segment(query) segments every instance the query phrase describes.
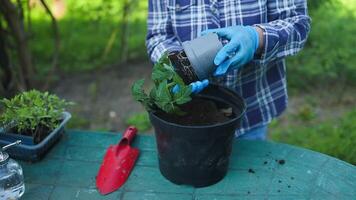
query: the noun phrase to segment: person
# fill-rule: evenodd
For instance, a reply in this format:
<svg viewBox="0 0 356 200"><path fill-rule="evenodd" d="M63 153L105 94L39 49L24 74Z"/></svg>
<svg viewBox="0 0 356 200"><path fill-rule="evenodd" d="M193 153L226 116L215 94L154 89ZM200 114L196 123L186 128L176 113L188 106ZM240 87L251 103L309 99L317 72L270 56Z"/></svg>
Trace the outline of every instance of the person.
<svg viewBox="0 0 356 200"><path fill-rule="evenodd" d="M146 40L147 50L151 60L155 63L166 51L182 50L181 43L211 32L217 33L220 38L229 41L216 55L213 63L217 66L214 76L208 82L225 86L233 89L244 98L247 106L246 113L242 120L240 128L234 133L238 138L258 140L266 140L267 127L273 118L277 117L286 109L288 98L287 93L285 57L295 54L301 50L305 43L310 29L310 18L307 12L307 0L149 0L147 25L148 29ZM208 81L192 83L193 92L199 92L207 85Z"/></svg>

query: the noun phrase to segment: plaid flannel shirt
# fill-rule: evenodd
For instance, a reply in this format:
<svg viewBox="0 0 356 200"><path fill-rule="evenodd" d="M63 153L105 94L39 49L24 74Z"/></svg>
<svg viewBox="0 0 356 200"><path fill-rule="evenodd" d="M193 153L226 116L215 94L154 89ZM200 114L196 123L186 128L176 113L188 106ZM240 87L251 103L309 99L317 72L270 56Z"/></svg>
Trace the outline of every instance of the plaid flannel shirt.
<svg viewBox="0 0 356 200"><path fill-rule="evenodd" d="M251 25L261 27L264 31L264 48L261 55L257 56L249 63L238 70L233 70L227 73L225 76L211 79L212 82L232 88L240 94L244 99L247 106L247 110L246 114L242 120L241 127L236 133L238 136L251 129L266 125L275 117L279 116L286 108L288 99L287 95L286 80L285 57L296 53L303 47L310 29L310 19L307 13L307 5L306 0L149 0L148 25L148 31L146 41L147 50L152 61L155 62L161 57L164 52L181 49L182 42L196 38L203 30L224 27L239 25Z"/></svg>

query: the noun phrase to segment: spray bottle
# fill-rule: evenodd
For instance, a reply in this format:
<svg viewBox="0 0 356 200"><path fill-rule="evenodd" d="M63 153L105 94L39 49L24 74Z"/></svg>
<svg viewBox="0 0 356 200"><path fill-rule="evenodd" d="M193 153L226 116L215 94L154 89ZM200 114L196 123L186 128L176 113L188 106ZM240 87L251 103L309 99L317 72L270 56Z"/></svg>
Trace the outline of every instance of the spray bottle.
<svg viewBox="0 0 356 200"><path fill-rule="evenodd" d="M24 193L25 189L23 173L21 166L14 160L10 158L8 153L4 151L11 147L19 144L22 142L19 140L15 142L0 148L0 199L3 200L15 200L20 198Z"/></svg>

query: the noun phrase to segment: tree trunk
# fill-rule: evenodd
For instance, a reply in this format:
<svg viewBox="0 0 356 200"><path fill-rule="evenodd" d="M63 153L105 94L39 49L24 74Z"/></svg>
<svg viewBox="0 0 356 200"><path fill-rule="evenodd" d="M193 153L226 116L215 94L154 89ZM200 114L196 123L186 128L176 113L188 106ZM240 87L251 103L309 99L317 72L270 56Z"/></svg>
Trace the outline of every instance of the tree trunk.
<svg viewBox="0 0 356 200"><path fill-rule="evenodd" d="M130 0L125 0L123 4L123 8L121 20L121 34L120 38L121 50L119 58L120 58L120 63L126 63L128 58L128 20L129 10L130 4L129 6Z"/></svg>
<svg viewBox="0 0 356 200"><path fill-rule="evenodd" d="M1 22L0 24L0 97L8 97L13 93L9 92L12 90L13 80L13 76L12 72L10 68L10 63L7 50L6 49L5 39L6 35L5 31L2 29Z"/></svg>
<svg viewBox="0 0 356 200"><path fill-rule="evenodd" d="M44 90L47 90L54 74L57 69L58 65L58 61L60 44L59 28L58 27L57 21L54 16L53 14L44 0L40 0L41 3L45 9L48 15L50 16L52 24L53 34L54 34L53 38L54 46L54 50L52 60L52 66L50 71L46 79L45 83L43 87Z"/></svg>
<svg viewBox="0 0 356 200"><path fill-rule="evenodd" d="M131 8L135 7L135 5L137 1L135 0L125 0L123 4L123 8L121 20L121 26L120 30L121 30L120 42L121 46L120 59L121 59L120 63L126 63L128 59L129 55L129 46L128 42L129 36L129 18L131 10Z"/></svg>
<svg viewBox="0 0 356 200"><path fill-rule="evenodd" d="M17 49L16 49L19 57L20 67L19 73L23 76L20 81L20 89L25 90L30 89L33 85L33 78L35 74L34 69L32 65L31 54L28 45L26 34L24 28L24 23L15 6L10 0L0 0L0 10L3 14L6 21L15 40Z"/></svg>

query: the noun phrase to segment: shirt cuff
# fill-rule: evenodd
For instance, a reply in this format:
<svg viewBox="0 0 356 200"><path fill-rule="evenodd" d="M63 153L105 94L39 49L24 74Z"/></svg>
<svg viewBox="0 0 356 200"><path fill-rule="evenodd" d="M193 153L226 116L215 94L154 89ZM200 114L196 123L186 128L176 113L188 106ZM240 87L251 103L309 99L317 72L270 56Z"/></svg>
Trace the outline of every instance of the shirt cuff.
<svg viewBox="0 0 356 200"><path fill-rule="evenodd" d="M254 60L253 58L252 62L257 65L264 66L270 63L276 56L278 52L279 40L279 36L277 31L274 27L269 24L256 24L258 25L253 25L260 28L264 31L263 32L264 46L262 50L259 54L260 55L255 55Z"/></svg>

